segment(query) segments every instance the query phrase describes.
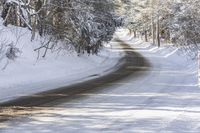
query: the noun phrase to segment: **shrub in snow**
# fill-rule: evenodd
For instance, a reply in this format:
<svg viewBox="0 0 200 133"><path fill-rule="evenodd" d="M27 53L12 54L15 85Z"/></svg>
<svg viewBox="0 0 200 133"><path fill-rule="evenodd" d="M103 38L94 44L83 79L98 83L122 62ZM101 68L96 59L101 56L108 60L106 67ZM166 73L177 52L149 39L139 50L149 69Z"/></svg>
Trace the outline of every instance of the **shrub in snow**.
<svg viewBox="0 0 200 133"><path fill-rule="evenodd" d="M19 48L15 47L12 42L10 45L9 43L7 50L5 54L8 59L10 60L14 60L18 57L21 52L20 52Z"/></svg>
<svg viewBox="0 0 200 133"><path fill-rule="evenodd" d="M0 46L0 69L5 70L3 69L7 69L6 68L10 62L10 61L14 61L19 55L21 52L17 47L13 45L13 43L8 44L7 41L2 41L1 39Z"/></svg>

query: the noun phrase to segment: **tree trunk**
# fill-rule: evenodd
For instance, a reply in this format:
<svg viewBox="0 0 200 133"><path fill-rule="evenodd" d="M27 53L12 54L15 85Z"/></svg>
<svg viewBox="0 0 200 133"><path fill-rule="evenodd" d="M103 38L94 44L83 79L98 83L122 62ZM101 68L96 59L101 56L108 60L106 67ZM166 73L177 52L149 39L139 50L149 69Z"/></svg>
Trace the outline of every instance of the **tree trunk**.
<svg viewBox="0 0 200 133"><path fill-rule="evenodd" d="M144 33L145 33L145 41L148 42L148 37L146 29Z"/></svg>
<svg viewBox="0 0 200 133"><path fill-rule="evenodd" d="M134 31L134 38L136 38L137 37L137 33L135 29Z"/></svg>
<svg viewBox="0 0 200 133"><path fill-rule="evenodd" d="M156 35L155 32L156 34L155 30L156 28L155 23L153 19L153 16L152 19L152 41L154 42L152 42L154 46L156 43Z"/></svg>
<svg viewBox="0 0 200 133"><path fill-rule="evenodd" d="M132 34L132 30L130 28L129 30L129 34L131 35Z"/></svg>
<svg viewBox="0 0 200 133"><path fill-rule="evenodd" d="M157 42L159 48L161 46L160 37L160 25L159 16L157 19Z"/></svg>
<svg viewBox="0 0 200 133"><path fill-rule="evenodd" d="M32 42L35 38L36 30L36 20L37 22L36 17L35 15L33 18L32 31L32 35L31 40Z"/></svg>

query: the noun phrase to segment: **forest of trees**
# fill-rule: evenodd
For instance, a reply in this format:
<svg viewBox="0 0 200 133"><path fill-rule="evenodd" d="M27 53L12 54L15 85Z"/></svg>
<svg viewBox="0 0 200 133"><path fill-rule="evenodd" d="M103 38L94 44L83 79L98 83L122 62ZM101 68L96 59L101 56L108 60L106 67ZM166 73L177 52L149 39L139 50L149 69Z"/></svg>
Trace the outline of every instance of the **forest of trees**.
<svg viewBox="0 0 200 133"><path fill-rule="evenodd" d="M75 50L78 54L82 54L86 52L89 54L97 54L101 47L103 42L107 42L111 40L117 26L120 26L122 22L116 15L115 10L115 4L113 0L93 0L95 1L87 0L2 0L1 3L2 12L1 15L4 21L5 26L9 25L9 24L22 27L27 27L32 33L32 39L33 41L37 33L38 34L44 37L48 37L48 41L47 41L34 51L42 49L46 49L43 56L45 56L47 51L56 48L68 49L70 48ZM63 43L57 43L61 41Z"/></svg>
<svg viewBox="0 0 200 133"><path fill-rule="evenodd" d="M167 43L172 43L177 45L183 47L188 50L195 50L199 49L198 45L200 42L200 9L199 11L200 4L200 0L122 0L124 8L125 9L123 13L127 16L126 27L128 27L137 37L142 36L145 41L152 41L153 44L160 46L162 41L164 41Z"/></svg>
<svg viewBox="0 0 200 133"><path fill-rule="evenodd" d="M109 42L118 26L122 26L123 20L122 18L125 18L125 28L127 28L133 33L135 37L143 37L145 41L152 41L153 44L160 46L162 41L169 43L172 43L190 50L197 49L200 42L200 12L198 8L200 5L200 0L3 0L0 2L2 11L1 15L4 20L4 25L6 26L10 24L23 27L27 27L32 33L32 41L38 33L41 36L48 37L48 41L47 41L35 50L45 49L44 55L45 57L47 51L55 48L68 49L74 49L77 53L81 54L86 52L90 54L97 54L101 48L103 42ZM57 43L61 41L62 43Z"/></svg>

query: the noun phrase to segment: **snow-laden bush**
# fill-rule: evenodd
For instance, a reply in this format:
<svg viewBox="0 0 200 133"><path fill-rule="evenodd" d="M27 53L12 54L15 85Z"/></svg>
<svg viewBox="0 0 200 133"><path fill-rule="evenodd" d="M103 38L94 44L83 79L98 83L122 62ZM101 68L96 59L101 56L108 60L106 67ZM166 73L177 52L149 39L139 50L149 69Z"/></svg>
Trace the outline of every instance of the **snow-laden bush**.
<svg viewBox="0 0 200 133"><path fill-rule="evenodd" d="M14 43L9 43L5 40L1 40L0 43L0 69L4 70L6 68L10 61L15 61L17 58L21 53L21 51L17 47L12 44Z"/></svg>
<svg viewBox="0 0 200 133"><path fill-rule="evenodd" d="M21 52L20 51L18 47L17 49L17 47L12 44L14 43L12 43L7 46L6 54L5 52L6 57L10 60L14 60L18 57Z"/></svg>

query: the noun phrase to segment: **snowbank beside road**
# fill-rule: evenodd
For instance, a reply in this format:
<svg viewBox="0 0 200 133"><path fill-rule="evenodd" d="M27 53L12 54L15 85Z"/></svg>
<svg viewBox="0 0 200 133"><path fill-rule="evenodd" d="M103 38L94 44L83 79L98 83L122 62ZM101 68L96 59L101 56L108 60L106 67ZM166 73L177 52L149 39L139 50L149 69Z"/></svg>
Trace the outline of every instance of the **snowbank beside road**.
<svg viewBox="0 0 200 133"><path fill-rule="evenodd" d="M30 31L23 28L17 28L12 26L6 27L0 25L0 41L8 44L12 43L21 51L18 58L14 61L9 60L5 55L0 61L0 68L2 69L8 62L8 65L5 70L1 70L0 71L0 102L5 102L19 97L33 94L44 91L61 87L83 81L93 77L99 76L108 72L117 64L118 60L123 54L118 52L112 52L111 48L105 46L101 53L98 55L90 56L84 55L78 57L74 52L68 53L59 53L61 54L54 53L50 53L44 58L37 59L38 54L33 50L39 46L39 45L43 40L39 38L31 42L30 40L31 36Z"/></svg>

